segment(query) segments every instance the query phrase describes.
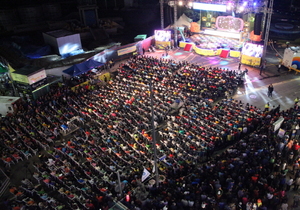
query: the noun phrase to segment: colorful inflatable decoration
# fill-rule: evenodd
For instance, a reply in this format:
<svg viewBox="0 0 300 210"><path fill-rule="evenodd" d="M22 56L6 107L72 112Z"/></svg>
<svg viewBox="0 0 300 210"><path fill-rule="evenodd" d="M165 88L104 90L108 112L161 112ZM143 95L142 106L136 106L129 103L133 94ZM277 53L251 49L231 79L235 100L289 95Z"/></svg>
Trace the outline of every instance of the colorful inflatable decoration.
<svg viewBox="0 0 300 210"><path fill-rule="evenodd" d="M251 30L250 35L250 40L254 41L259 42L262 40L261 35L255 35L253 30L252 32Z"/></svg>
<svg viewBox="0 0 300 210"><path fill-rule="evenodd" d="M200 25L196 22L191 22L190 31L193 33L199 33L200 31Z"/></svg>

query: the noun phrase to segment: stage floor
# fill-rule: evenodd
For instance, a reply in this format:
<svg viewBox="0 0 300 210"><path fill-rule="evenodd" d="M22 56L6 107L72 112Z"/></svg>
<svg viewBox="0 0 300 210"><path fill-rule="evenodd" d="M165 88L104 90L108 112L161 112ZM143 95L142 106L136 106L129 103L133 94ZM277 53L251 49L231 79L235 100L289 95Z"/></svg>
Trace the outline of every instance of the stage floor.
<svg viewBox="0 0 300 210"><path fill-rule="evenodd" d="M205 49L211 49L224 48L228 48L237 49L242 47L241 41L240 43L238 39L232 39L221 37L209 35L201 34L195 34L190 37L189 36L190 41L194 43L199 47Z"/></svg>

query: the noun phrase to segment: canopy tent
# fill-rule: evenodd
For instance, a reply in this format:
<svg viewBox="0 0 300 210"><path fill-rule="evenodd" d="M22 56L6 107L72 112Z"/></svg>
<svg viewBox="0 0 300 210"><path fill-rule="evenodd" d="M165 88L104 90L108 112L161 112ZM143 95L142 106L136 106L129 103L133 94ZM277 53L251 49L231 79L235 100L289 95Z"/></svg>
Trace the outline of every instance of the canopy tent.
<svg viewBox="0 0 300 210"><path fill-rule="evenodd" d="M84 63L78 63L80 64L76 64L72 66L65 70L63 70L63 73L65 73L69 75L75 77L73 76L77 76L88 71L89 71L86 67Z"/></svg>
<svg viewBox="0 0 300 210"><path fill-rule="evenodd" d="M63 73L65 73L69 75L74 77L89 71L93 69L94 68L104 65L103 63L98 62L91 59L82 63L76 64L65 70L63 70Z"/></svg>
<svg viewBox="0 0 300 210"><path fill-rule="evenodd" d="M179 27L184 27L190 29L191 23L192 22L194 21L188 17L184 14L182 14L180 18L179 17L175 24L171 25L170 25L165 29L168 29L174 26Z"/></svg>
<svg viewBox="0 0 300 210"><path fill-rule="evenodd" d="M0 62L0 74L3 73L4 73L8 72L8 68L3 64Z"/></svg>
<svg viewBox="0 0 300 210"><path fill-rule="evenodd" d="M3 73L9 72L8 71L8 69L4 67L3 68L0 64L0 74Z"/></svg>
<svg viewBox="0 0 300 210"><path fill-rule="evenodd" d="M87 67L91 69L90 70L96 67L99 67L105 65L103 63L96 61L92 59L90 59L84 62Z"/></svg>

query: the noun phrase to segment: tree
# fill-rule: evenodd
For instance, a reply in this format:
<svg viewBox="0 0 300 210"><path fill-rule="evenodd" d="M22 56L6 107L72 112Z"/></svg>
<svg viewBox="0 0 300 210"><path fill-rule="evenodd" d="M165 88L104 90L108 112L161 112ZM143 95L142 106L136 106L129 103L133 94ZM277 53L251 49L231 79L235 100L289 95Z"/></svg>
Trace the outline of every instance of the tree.
<svg viewBox="0 0 300 210"><path fill-rule="evenodd" d="M185 15L189 18L193 20L193 22L198 22L200 18L200 14L199 14L200 12L195 10L189 9L187 8L184 12Z"/></svg>

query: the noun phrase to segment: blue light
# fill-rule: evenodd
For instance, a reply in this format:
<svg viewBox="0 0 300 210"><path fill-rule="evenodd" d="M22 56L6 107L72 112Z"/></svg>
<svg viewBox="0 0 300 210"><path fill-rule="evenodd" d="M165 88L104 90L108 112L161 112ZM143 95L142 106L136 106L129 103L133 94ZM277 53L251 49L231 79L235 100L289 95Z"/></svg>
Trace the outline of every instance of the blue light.
<svg viewBox="0 0 300 210"><path fill-rule="evenodd" d="M253 6L256 6L258 4L255 2L254 1Z"/></svg>
<svg viewBox="0 0 300 210"><path fill-rule="evenodd" d="M228 65L230 63L227 61L222 61L218 64L223 65Z"/></svg>
<svg viewBox="0 0 300 210"><path fill-rule="evenodd" d="M180 52L178 52L174 54L177 55L175 56L182 55L182 53Z"/></svg>

